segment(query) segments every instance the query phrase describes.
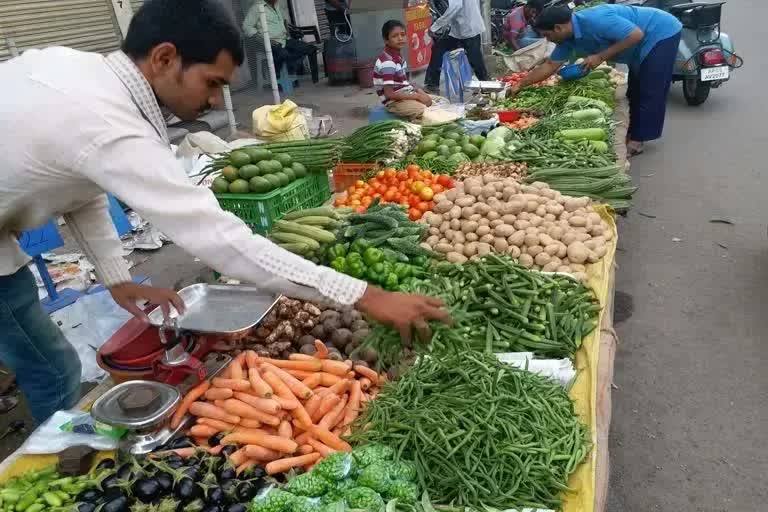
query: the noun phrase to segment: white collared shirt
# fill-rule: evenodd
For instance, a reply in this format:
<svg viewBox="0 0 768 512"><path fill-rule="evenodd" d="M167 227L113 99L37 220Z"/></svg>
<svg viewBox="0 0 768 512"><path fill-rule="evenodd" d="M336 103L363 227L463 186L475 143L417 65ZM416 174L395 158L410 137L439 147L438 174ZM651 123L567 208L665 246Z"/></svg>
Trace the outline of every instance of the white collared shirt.
<svg viewBox="0 0 768 512"><path fill-rule="evenodd" d="M139 213L190 254L225 275L260 286L265 290L309 300L323 300L353 305L365 291L366 283L310 262L279 247L255 234L233 214L222 211L211 191L192 184L170 150L164 125L159 128L155 114L160 112L155 97L140 71L122 53L110 58L60 47L30 51L0 65L0 275L10 275L30 261L17 242L14 233L38 227L61 214L106 286L130 280L119 239L110 218L105 192L110 192Z"/></svg>
<svg viewBox="0 0 768 512"><path fill-rule="evenodd" d="M438 33L446 27L450 28L448 35L458 39L468 39L476 36L486 31L480 6L480 0L449 0L447 9L440 18L434 20L430 28L434 33Z"/></svg>

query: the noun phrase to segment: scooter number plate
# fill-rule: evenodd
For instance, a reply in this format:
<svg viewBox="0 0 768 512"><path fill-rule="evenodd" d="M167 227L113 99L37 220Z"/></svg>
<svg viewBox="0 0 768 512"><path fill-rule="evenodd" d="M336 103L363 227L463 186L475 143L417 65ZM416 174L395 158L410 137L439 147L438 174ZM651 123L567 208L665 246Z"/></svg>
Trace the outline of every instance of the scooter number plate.
<svg viewBox="0 0 768 512"><path fill-rule="evenodd" d="M728 66L719 66L721 67L705 68L701 70L701 81L709 81L724 80L729 78L729 70Z"/></svg>

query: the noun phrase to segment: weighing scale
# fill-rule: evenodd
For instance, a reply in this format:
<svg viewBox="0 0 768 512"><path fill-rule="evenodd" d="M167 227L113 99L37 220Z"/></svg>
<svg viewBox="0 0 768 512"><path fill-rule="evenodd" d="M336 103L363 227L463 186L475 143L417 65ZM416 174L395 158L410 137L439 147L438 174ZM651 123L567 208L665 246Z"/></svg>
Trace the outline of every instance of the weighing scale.
<svg viewBox="0 0 768 512"><path fill-rule="evenodd" d="M191 418L188 414L177 428L171 429L168 423L180 401L182 393L204 380L212 378L224 369L232 360L228 355L208 354L207 348L200 351L189 347L200 347L197 338L221 340L237 338L250 332L276 305L279 295L266 294L257 287L242 285L202 284L190 285L178 292L187 309L181 315L172 307L167 319L159 306L148 314L150 324L147 329L157 328L163 355L151 361L151 380L129 380L112 388L94 402L91 413L98 422L127 429L130 433L119 443L119 450L134 454L147 453L163 445L185 429Z"/></svg>

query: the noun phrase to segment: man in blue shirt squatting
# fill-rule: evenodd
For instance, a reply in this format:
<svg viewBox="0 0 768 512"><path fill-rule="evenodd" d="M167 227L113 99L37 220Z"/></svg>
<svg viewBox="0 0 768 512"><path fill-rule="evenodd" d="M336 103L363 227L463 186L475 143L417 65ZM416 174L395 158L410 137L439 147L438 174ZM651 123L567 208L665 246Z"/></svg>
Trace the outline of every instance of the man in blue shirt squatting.
<svg viewBox="0 0 768 512"><path fill-rule="evenodd" d="M630 125L628 133L627 149L630 156L641 153L645 141L661 138L665 116L667 95L671 84L673 69L681 34L682 25L674 16L655 8L618 5L601 5L574 13L566 6L553 6L544 10L535 21L535 29L550 41L558 44L549 59L532 70L508 95L513 96L522 88L533 84L552 76L567 60L583 56L585 68L594 69L607 60L627 64L630 68L628 94L630 109Z"/></svg>

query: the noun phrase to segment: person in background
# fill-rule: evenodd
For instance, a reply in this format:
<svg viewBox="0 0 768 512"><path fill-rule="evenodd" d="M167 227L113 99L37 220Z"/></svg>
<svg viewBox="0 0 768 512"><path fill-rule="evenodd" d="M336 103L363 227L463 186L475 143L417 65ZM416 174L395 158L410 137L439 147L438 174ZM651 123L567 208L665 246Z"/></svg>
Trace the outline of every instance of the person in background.
<svg viewBox="0 0 768 512"><path fill-rule="evenodd" d="M140 318L145 317L135 302L140 299L183 310L184 305L174 291L134 285L123 255L123 247L110 218L106 192L112 193L169 237L176 245L214 270L273 293L315 302L353 306L376 321L394 326L408 342L414 329L423 336L429 332L428 320L451 321L440 300L423 296L391 293L297 256L256 234L238 217L221 209L212 191L191 181L171 149L161 108L166 108L183 120L196 119L200 112L222 104L222 91L244 59L241 33L220 0L147 0L133 17L120 50L107 56L61 47L33 49L0 64L0 81L4 93L0 98L0 236L0 359L12 370L36 420L42 422L57 410L71 408L79 400L80 363L76 352L41 307L34 277L28 267L30 260L17 241L17 233L40 226L62 214L71 233L94 266L98 277L119 305Z"/></svg>
<svg viewBox="0 0 768 512"><path fill-rule="evenodd" d="M513 96L519 89L550 77L567 61L575 57L584 56L583 67L592 70L607 60L627 64L630 70L628 93L630 109L630 124L627 139L627 149L630 156L643 152L644 142L661 138L665 117L667 96L671 83L674 64L681 35L682 26L679 20L670 14L654 8L608 4L585 9L574 13L566 6L556 6L545 9L536 19L535 28L550 41L558 44L547 61L532 70L508 95Z"/></svg>
<svg viewBox="0 0 768 512"><path fill-rule="evenodd" d="M484 61L481 44L481 34L486 30L481 12L479 0L449 0L447 8L443 15L433 22L429 31L433 41L431 58L425 75L425 89L431 94L437 94L439 90L440 79L443 57L445 53L462 47L466 51L467 58L475 74L479 80L488 80L489 76Z"/></svg>
<svg viewBox="0 0 768 512"><path fill-rule="evenodd" d="M407 78L407 65L401 54L402 49L406 47L408 40L404 24L396 20L389 20L382 26L382 34L385 44L384 50L376 60L373 72L373 80L377 93L389 112L395 115L411 120L419 120L427 107L432 106L432 97L421 89L416 88L410 84Z"/></svg>
<svg viewBox="0 0 768 512"><path fill-rule="evenodd" d="M330 32L333 35L337 29L340 34L350 35L350 27L348 22L349 14L348 12L351 5L351 0L325 0L324 10L328 21Z"/></svg>
<svg viewBox="0 0 768 512"><path fill-rule="evenodd" d="M266 28L270 38L273 61L278 78L284 63L288 68L289 72L296 72L305 57L308 57L313 83L318 83L319 77L317 58L317 47L302 40L300 32L296 34L298 38L288 36L295 30L285 20L276 0L265 0ZM262 0L255 0L248 12L242 24L243 33L251 41L246 41L246 45L252 45L256 48L263 48L263 34L260 22L260 16L257 3Z"/></svg>
<svg viewBox="0 0 768 512"><path fill-rule="evenodd" d="M504 40L511 46L514 51L530 45L541 39L541 36L533 29L532 24L536 16L538 15L549 0L530 0L522 5L512 9L507 16L504 23Z"/></svg>

